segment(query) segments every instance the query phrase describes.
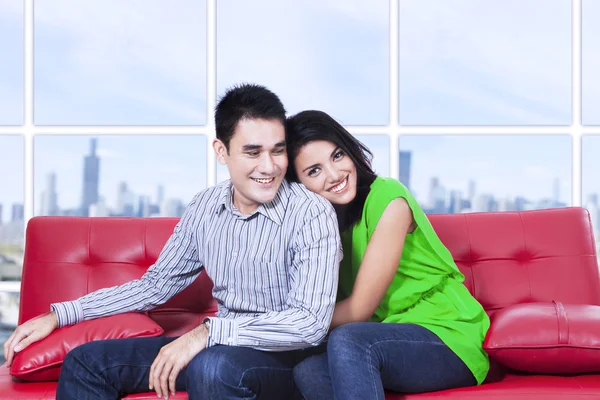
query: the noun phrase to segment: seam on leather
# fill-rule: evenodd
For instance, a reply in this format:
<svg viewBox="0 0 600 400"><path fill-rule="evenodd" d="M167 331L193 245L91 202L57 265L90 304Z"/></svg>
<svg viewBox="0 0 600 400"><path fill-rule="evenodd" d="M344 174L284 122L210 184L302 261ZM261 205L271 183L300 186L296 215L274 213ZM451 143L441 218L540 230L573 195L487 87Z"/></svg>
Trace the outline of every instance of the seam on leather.
<svg viewBox="0 0 600 400"><path fill-rule="evenodd" d="M525 262L526 276L527 274L529 293L529 301L531 302L533 301L532 296L532 292L531 281L530 272L528 266L528 262ZM518 214L520 220L522 232L524 248L526 254L528 254L527 249L526 237L525 232L523 220L521 212L516 213Z"/></svg>
<svg viewBox="0 0 600 400"><path fill-rule="evenodd" d="M552 300L555 308L557 318L558 330L558 344L569 344L569 337L568 320L566 311L562 302Z"/></svg>
<svg viewBox="0 0 600 400"><path fill-rule="evenodd" d="M469 245L469 263L471 264L469 267L471 270L471 283L473 290L473 296L476 297L476 290L474 274L474 270L472 265L473 264L472 249L470 234L467 218L467 214L463 214L463 216L467 233L467 237Z"/></svg>
<svg viewBox="0 0 600 400"><path fill-rule="evenodd" d="M144 220L144 226L143 243L142 241L143 247L143 251L144 263L147 263L148 258L147 249L147 229L148 221L146 217Z"/></svg>
<svg viewBox="0 0 600 400"><path fill-rule="evenodd" d="M88 221L88 233L87 244L88 256L87 265L88 271L87 269L86 284L86 294L89 294L89 281L91 269L91 235L92 225L92 221L91 217Z"/></svg>

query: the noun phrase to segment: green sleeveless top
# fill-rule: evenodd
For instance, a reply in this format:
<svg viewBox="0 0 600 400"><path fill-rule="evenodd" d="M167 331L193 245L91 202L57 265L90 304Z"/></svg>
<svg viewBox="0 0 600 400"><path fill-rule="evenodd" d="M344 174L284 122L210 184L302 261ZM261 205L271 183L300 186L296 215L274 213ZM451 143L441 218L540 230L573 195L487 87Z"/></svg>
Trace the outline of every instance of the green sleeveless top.
<svg viewBox="0 0 600 400"><path fill-rule="evenodd" d="M409 323L421 325L436 334L470 369L479 385L484 381L489 369L489 361L487 353L483 350L482 345L489 326L489 318L480 303L474 298L463 284L464 276L459 270L454 261L451 254L438 237L422 209L405 186L395 179L377 177L371 186L360 221L350 229L342 233L344 257L340 266L339 300L350 295L360 266L368 244L383 213L391 201L396 198L404 198L412 211L416 226L415 230L406 237L398 270L382 301L371 318L372 322L395 323Z"/></svg>

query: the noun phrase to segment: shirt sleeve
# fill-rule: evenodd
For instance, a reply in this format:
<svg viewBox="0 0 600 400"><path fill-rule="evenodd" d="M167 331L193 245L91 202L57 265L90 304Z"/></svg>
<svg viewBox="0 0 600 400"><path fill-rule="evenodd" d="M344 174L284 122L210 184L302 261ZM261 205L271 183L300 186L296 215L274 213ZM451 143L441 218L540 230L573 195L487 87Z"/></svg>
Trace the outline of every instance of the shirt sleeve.
<svg viewBox="0 0 600 400"><path fill-rule="evenodd" d="M167 301L193 282L202 270L203 265L196 238L196 233L202 213L199 209L199 198L201 194L197 194L187 208L160 254L155 264L151 266L141 278L126 283L122 285L98 290L72 301L51 304L51 310L56 312L59 327L75 324L86 320L129 312L140 312L150 310Z"/></svg>
<svg viewBox="0 0 600 400"><path fill-rule="evenodd" d="M221 345L244 346L266 351L285 351L305 348L318 345L327 335L334 309L337 291L339 265L342 256L341 244L336 215L332 207L327 202L328 207L319 211L308 212L308 216L294 239L294 254L290 271L292 286L287 298L286 307L283 311L271 311L255 317L243 317L233 319L210 317L210 332L207 346Z"/></svg>

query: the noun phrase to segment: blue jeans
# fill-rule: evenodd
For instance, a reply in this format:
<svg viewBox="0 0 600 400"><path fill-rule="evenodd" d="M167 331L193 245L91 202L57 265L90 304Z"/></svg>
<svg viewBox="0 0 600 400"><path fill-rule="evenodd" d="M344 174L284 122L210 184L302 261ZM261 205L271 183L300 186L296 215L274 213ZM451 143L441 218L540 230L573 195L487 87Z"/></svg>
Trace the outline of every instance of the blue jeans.
<svg viewBox="0 0 600 400"><path fill-rule="evenodd" d="M297 365L293 371L296 384L306 400L328 399L359 400L385 400L384 389L406 393L418 393L476 385L476 380L466 365L432 332L418 325L404 324L360 322L343 325L332 331L328 340L326 353L309 357Z"/></svg>
<svg viewBox="0 0 600 400"><path fill-rule="evenodd" d="M190 400L249 399L264 399L299 398L299 393L294 384L292 371L294 366L303 359L315 353L310 350L303 350L283 352L266 352L244 347L222 346L214 346L200 352L179 375L176 381L176 391L187 391ZM149 370L161 348L177 338L156 337L151 338L117 339L91 342L78 347L69 352L64 361L59 379L57 391L57 400L70 399L117 399L127 394L145 392L149 392Z"/></svg>

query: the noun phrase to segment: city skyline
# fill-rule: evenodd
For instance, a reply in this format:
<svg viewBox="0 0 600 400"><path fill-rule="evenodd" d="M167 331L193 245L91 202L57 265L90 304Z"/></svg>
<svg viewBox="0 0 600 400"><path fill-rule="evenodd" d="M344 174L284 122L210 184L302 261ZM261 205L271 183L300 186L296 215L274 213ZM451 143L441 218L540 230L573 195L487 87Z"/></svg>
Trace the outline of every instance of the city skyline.
<svg viewBox="0 0 600 400"><path fill-rule="evenodd" d="M201 135L131 135L75 136L45 135L36 137L34 143L34 213L39 216L43 193L49 172L56 174L56 190L58 207L62 210L72 210L81 209L83 192L83 173L85 157L90 155L91 138L97 138L97 153L99 160L98 194L102 197L107 206L112 207L118 204L119 196L119 185L123 182L127 183L129 191L135 195L136 205L139 196L150 196L154 199L159 184L164 187L165 197L180 199L186 204L190 201L193 195L206 187L206 137Z"/></svg>
<svg viewBox="0 0 600 400"><path fill-rule="evenodd" d="M533 199L552 196L552 180L558 175L561 182L561 202L570 203L570 140L568 136L484 136L402 135L399 140L402 151L412 151L413 190L420 201L421 194L425 194L431 178L436 176L451 189L466 192L469 178L477 181L481 192L489 192L497 197L508 196L522 196ZM70 190L71 186L81 187L81 176L74 172L82 170L73 167L88 151L90 135L84 137L37 135L34 144L35 168L35 213L39 212L40 196L45 180L44 174L51 171L53 162L59 170L67 171L67 177L57 171L57 184L61 205L67 208L79 204L81 194L78 189ZM12 172L1 177L0 203L3 207L3 221L9 219L7 211L13 203L23 203L23 138L18 135L2 135L0 139L0 148L6 149L4 156L0 160L0 170ZM159 170L177 173L193 169L194 163L198 162L199 187L206 185L205 138L201 136L200 144L189 145L178 140L187 136L166 136L162 138L172 144L183 157L179 157L176 164L161 163L147 166L149 176L155 176ZM589 194L600 193L600 183L594 176L594 171L600 170L600 163L594 154L600 154L600 135L584 135L582 139L582 203ZM126 141L114 148L100 146L100 152L107 157L119 159L119 169L142 163L139 157L127 159L128 155L123 149L135 149L140 142L145 142L145 151L152 159L161 154L162 144L152 145L146 136L100 136L100 140L120 138ZM503 147L489 140L500 140L522 149L525 155L516 154L504 162L500 171L484 159L485 152L490 150L501 159ZM375 164L384 164L383 171L390 166L385 136L376 135L369 137L382 139L378 147L368 142L369 135L358 135L375 152ZM110 174L116 177L103 185L102 191L108 203L116 204L117 186L120 180L114 171ZM528 190L500 191L498 187L486 188L485 182L501 182L507 178L514 187L523 186ZM156 183L146 182L143 189L134 188L136 192L151 195L156 192ZM517 146L518 140L529 140L529 146ZM478 173L470 177L460 172L470 170ZM127 179L131 185L137 186L138 178ZM47 147L50 160L39 147ZM59 137L58 142L53 143L43 141ZM534 159L546 155L546 163ZM460 148L465 149L467 154L457 153ZM186 197L175 192L174 197ZM535 151L543 146L544 152ZM186 157L190 162L181 163ZM523 162L530 158L530 165ZM427 160L437 160L433 164Z"/></svg>

